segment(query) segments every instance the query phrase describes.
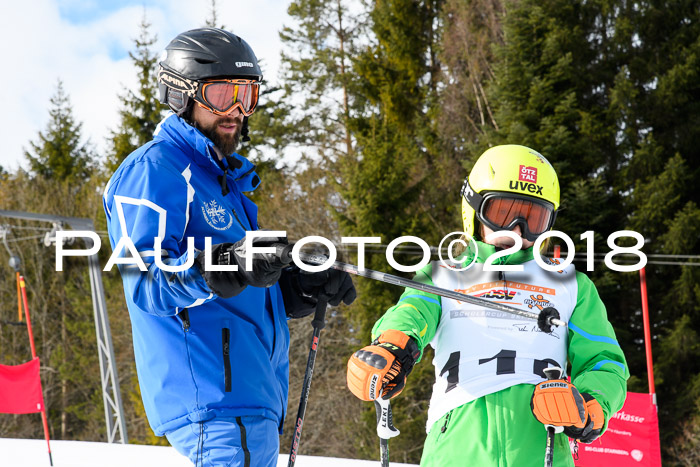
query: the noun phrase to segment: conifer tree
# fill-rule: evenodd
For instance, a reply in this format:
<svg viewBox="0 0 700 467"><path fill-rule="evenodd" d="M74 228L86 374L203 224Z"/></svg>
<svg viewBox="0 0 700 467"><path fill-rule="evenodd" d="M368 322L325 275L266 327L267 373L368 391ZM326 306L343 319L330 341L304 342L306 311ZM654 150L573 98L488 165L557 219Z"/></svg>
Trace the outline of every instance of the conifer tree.
<svg viewBox="0 0 700 467"><path fill-rule="evenodd" d="M504 2L500 0L446 0L443 15L445 21L440 52L444 74L443 80L445 89L440 96L440 110L437 117L441 139L457 153L464 155L464 144L482 135L487 127L498 127L493 115L492 105L485 91L486 84L494 77L493 45L503 44L502 18L504 11Z"/></svg>
<svg viewBox="0 0 700 467"><path fill-rule="evenodd" d="M75 122L69 96L64 92L63 83L59 80L56 87L56 92L50 100L50 107L49 111L50 119L44 132L39 131L38 142L30 142L30 150L25 150L25 155L34 174L50 179L65 180L69 182L78 183L84 181L89 177L93 163L92 156L92 150L89 144L82 141L82 123Z"/></svg>
<svg viewBox="0 0 700 467"><path fill-rule="evenodd" d="M218 13L216 0L211 0L210 11L210 16L206 20L204 25L208 27L215 28L226 29L224 25L218 25Z"/></svg>
<svg viewBox="0 0 700 467"><path fill-rule="evenodd" d="M140 24L140 33L138 38L134 40L135 51L128 53L136 69L138 78L138 86L136 90L126 90L120 97L121 103L119 128L110 134L111 148L106 160L106 168L111 174L127 156L137 148L151 140L156 127L162 118L165 107L159 101L157 78L157 57L152 48L157 39L155 35L151 35L150 26L144 14Z"/></svg>
<svg viewBox="0 0 700 467"><path fill-rule="evenodd" d="M490 144L521 143L539 150L555 165L563 188L561 213L556 226L575 238L588 229L596 232L595 252L608 252L605 238L612 232L629 228L644 234L646 253L689 254L698 250L697 197L690 181L698 174L698 161L689 142L698 140L697 120L698 60L698 11L685 3L637 4L615 1L583 2L527 1L507 2L503 45L498 51L495 77L488 88L497 126L470 147L476 156ZM697 268L650 265L647 270L655 335L684 343L698 332L698 320L683 317L697 317ZM695 389L699 380L687 385L687 374L697 374L697 348L661 341L657 375L662 436L669 441L683 429L698 432L696 402L700 395ZM591 274L608 309L634 378L630 382L630 390L646 392L642 349L638 277L634 274L614 272L598 263ZM678 374L676 363L683 362L689 373ZM576 241L579 251L585 245ZM689 420L690 427L679 424Z"/></svg>
<svg viewBox="0 0 700 467"><path fill-rule="evenodd" d="M435 137L431 122L439 78L437 50L440 39L440 16L442 1L417 1L413 0L385 1L374 2L370 15L372 31L371 44L354 60L354 67L359 79L359 91L368 101L364 111L351 120L355 132L357 157L341 160L341 183L339 190L348 207L339 217L344 235L379 236L385 244L401 235L415 235L435 245L445 227L434 221L445 196L440 199L425 196L435 171L434 148ZM416 366L406 389L394 404L396 422L401 425L402 437L391 441L397 446L391 451L403 453L402 462L417 462L425 433L425 419L433 368L424 364ZM352 318L360 345L369 342L371 326L400 296L402 289L373 281L357 281L358 298L353 307ZM371 427L375 424L373 407L367 404L363 419L366 424L356 441L362 455L372 457L377 456L377 443ZM367 255L366 267L385 271L389 268L383 254ZM405 264L416 264L417 257L397 255L396 259ZM430 362L429 350L423 361Z"/></svg>
<svg viewBox="0 0 700 467"><path fill-rule="evenodd" d="M282 62L285 97L296 107L298 116L292 123L294 130L290 135L295 143L316 148L320 155L335 158L339 155L347 155L353 152L353 140L350 118L355 113L353 109L364 104L364 99L357 91L357 84L351 69L352 61L357 54L358 41L365 33L364 13L351 13L350 7L356 2L345 0L293 0L287 12L296 24L285 27L280 33L281 40L288 50L282 54Z"/></svg>
<svg viewBox="0 0 700 467"><path fill-rule="evenodd" d="M631 61L625 77L629 91L619 100L631 117L625 135L633 149L629 162L625 167L626 183L622 188L632 192L628 198L629 226L643 234L647 242L644 249L648 253L679 255L698 254L700 247L700 200L695 182L700 174L700 161L697 155L697 143L700 139L700 39L700 11L693 2L664 2L664 4L643 4L633 22L636 59ZM687 442L700 436L700 348L694 344L700 331L700 272L697 267L685 266L650 265L647 269L650 294L651 319L660 338L656 358L655 374L658 380L659 415L665 462L692 465L697 457L697 443Z"/></svg>

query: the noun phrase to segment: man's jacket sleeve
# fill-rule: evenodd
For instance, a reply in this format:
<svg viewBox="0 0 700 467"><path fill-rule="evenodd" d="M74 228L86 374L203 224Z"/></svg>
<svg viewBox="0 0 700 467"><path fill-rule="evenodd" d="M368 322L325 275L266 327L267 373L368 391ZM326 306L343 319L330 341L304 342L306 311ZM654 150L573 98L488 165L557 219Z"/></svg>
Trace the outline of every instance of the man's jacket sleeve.
<svg viewBox="0 0 700 467"><path fill-rule="evenodd" d="M436 295L410 288L406 288L398 303L392 307L376 322L372 331L372 340L376 339L382 333L387 330L398 330L415 339L422 351L433 338L437 329L441 314L441 297ZM434 285L432 281L432 263L420 270L414 278L414 280L425 284Z"/></svg>
<svg viewBox="0 0 700 467"><path fill-rule="evenodd" d="M174 315L184 308L199 305L214 298L197 268L190 268L180 272L166 272L156 266L154 246L156 236L161 239L161 261L168 266L184 265L188 260L187 241L184 235L189 219L193 190L189 182L188 169L180 175L168 167L147 161L136 163L122 171L120 177L112 181L106 192L104 201L108 219L108 229L113 249L123 236L128 236L147 267L147 272L140 271L137 266L120 265L126 295L142 310L160 316ZM129 256L128 249L122 249L119 256Z"/></svg>
<svg viewBox="0 0 700 467"><path fill-rule="evenodd" d="M617 340L613 329L607 318L606 310L592 281L583 273L577 272L578 293L576 306L569 322L569 338L568 357L572 367L571 376L572 382L580 391L589 393L599 402L604 411L606 419L605 429L610 417L622 407L626 397L626 382L629 377L628 367L623 352Z"/></svg>

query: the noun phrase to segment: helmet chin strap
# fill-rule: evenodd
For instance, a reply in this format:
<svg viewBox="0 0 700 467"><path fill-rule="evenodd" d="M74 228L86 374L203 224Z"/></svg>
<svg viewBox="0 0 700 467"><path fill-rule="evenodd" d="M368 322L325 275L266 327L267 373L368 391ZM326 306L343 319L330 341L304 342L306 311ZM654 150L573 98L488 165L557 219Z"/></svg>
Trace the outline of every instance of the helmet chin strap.
<svg viewBox="0 0 700 467"><path fill-rule="evenodd" d="M248 123L248 117L244 117L241 132L241 140L242 142L246 142L250 141Z"/></svg>

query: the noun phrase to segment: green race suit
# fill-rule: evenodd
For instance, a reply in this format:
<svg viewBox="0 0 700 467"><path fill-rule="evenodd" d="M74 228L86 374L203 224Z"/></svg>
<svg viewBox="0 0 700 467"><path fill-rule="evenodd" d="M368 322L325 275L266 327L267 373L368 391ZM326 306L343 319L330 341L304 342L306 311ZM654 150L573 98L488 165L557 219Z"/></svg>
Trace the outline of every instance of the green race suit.
<svg viewBox="0 0 700 467"><path fill-rule="evenodd" d="M590 279L570 266L557 271L546 271L534 262L532 248L495 259L494 266L522 266L521 270L493 271L484 270L484 261L496 252L492 245L477 242L479 250L474 265L466 271L458 271L455 264L433 262L417 273L415 280L537 313L545 307L555 307L568 327L556 328L550 333L543 333L533 320L407 288L398 302L374 325L373 338L390 329L399 330L416 339L421 349L430 344L435 350L434 364L436 376L428 414L427 437L421 462L422 466L542 466L547 432L531 413L530 401L535 385L545 379L543 369L552 366L565 367L569 361L571 382L581 391L591 394L601 404L607 420L622 407L626 395L627 365L596 289ZM564 434L557 434L555 442L554 464L559 466L573 465L568 439ZM466 254L467 264L473 258Z"/></svg>

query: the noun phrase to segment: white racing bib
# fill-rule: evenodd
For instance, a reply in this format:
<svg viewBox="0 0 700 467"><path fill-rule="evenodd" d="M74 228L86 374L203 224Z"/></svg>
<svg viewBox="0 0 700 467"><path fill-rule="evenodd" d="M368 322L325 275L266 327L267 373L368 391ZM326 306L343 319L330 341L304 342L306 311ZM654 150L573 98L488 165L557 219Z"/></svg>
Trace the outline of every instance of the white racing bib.
<svg viewBox="0 0 700 467"><path fill-rule="evenodd" d="M568 331L566 327L555 327L549 335L541 331L535 320L442 297L441 318L434 338L430 344L435 350L434 364L436 377L428 413L427 430L437 420L452 409L483 396L521 383L536 384L545 379L543 369L552 366L566 367L568 342ZM436 286L456 291L538 314L545 307L555 307L563 321L568 322L576 304L577 296L577 284L573 265L560 272L549 272L542 269L532 260L523 264L523 272L484 272L482 264L475 264L467 271L455 271L438 262L433 263L432 280Z"/></svg>

